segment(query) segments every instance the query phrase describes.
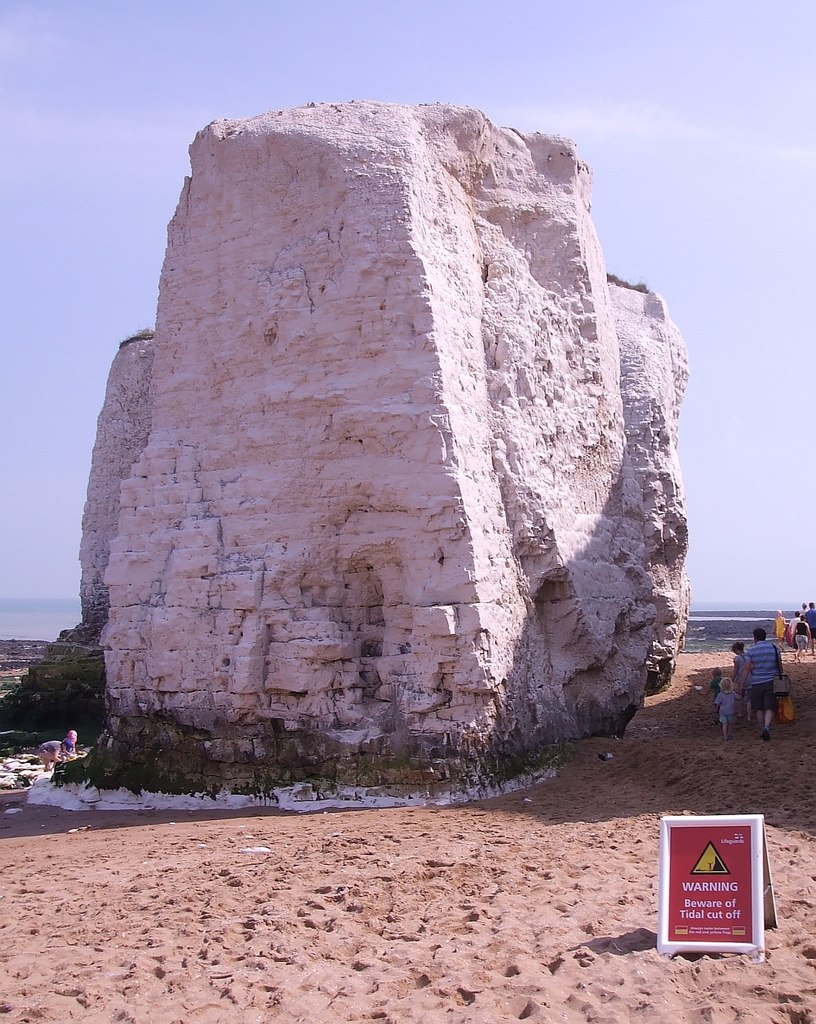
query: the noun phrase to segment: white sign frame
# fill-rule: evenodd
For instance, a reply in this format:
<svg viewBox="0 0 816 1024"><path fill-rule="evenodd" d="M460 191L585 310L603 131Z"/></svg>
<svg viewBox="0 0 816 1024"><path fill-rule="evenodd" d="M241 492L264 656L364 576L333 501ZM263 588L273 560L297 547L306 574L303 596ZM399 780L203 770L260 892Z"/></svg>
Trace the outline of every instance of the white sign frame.
<svg viewBox="0 0 816 1024"><path fill-rule="evenodd" d="M662 816L660 823L660 843L657 951L664 957L686 952L705 952L749 954L754 962L763 962L765 948L764 935L766 912L766 893L770 900L770 926L776 926L775 910L765 836L764 815L756 815ZM669 939L670 862L671 842L670 834L672 829L707 826L718 827L738 826L750 828L751 896L752 942L682 941Z"/></svg>

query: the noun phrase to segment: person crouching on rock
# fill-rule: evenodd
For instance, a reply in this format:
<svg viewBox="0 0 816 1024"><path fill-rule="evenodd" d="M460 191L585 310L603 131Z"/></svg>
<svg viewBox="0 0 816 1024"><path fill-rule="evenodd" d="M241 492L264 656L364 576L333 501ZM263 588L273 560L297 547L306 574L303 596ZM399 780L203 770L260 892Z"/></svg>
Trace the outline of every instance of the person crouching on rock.
<svg viewBox="0 0 816 1024"><path fill-rule="evenodd" d="M69 730L64 740L60 741L55 740L43 742L37 749L37 753L42 761L46 771L52 770L57 763L73 759L77 757L76 745L78 736L76 730Z"/></svg>
<svg viewBox="0 0 816 1024"><path fill-rule="evenodd" d="M51 771L60 759L62 744L60 741L53 740L47 741L39 745L36 752L42 761L46 771Z"/></svg>
<svg viewBox="0 0 816 1024"><path fill-rule="evenodd" d="M60 748L60 760L69 760L76 757L76 745L78 736L76 730L69 730L65 738L61 743Z"/></svg>

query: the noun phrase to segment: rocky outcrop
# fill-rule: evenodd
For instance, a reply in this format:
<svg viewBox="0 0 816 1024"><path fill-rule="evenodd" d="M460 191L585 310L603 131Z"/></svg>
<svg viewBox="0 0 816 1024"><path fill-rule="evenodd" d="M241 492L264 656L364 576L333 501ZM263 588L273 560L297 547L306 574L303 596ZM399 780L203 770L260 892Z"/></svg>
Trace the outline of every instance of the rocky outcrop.
<svg viewBox="0 0 816 1024"><path fill-rule="evenodd" d="M121 483L130 477L133 466L144 450L148 440L152 404L150 396L153 356L153 331L144 330L122 342L110 370L103 407L99 415L82 524L80 597L82 620L75 628L61 632L58 641L47 646L41 663L32 668L4 711L18 723L82 723L87 731L98 732L104 715L105 663L99 639L108 620L109 596L105 578L112 542L118 527Z"/></svg>
<svg viewBox="0 0 816 1024"><path fill-rule="evenodd" d="M0 730L12 729L39 730L48 729L65 730L65 723L82 730L86 737L98 734L104 719L105 701L104 663L102 657L79 650L54 654L53 649L56 645L50 645L43 660L30 666L18 685L4 696L0 704Z"/></svg>
<svg viewBox="0 0 816 1024"><path fill-rule="evenodd" d="M687 353L681 335L669 317L665 302L655 294L613 284L609 286L620 348L621 382L628 458L640 487L645 545L645 568L650 578L651 599L656 611L652 641L647 660L647 689L659 689L669 683L677 654L683 643L690 602L690 589L684 566L688 535L680 467L677 452L679 411L688 377Z"/></svg>
<svg viewBox="0 0 816 1024"><path fill-rule="evenodd" d="M477 111L449 106L402 107L355 103L316 106L209 125L191 145L192 169L169 232L148 390L141 363L127 406L145 430L122 431L134 445L95 472L104 501L122 479L118 518L108 503L96 516L90 487L83 545L83 607L110 613L105 635L109 715L103 746L110 761L144 762L207 787L263 789L280 782L316 777L352 784L468 784L517 772L551 743L592 733L619 733L641 703L648 671L676 654L686 608L684 511L675 449L677 410L686 372L681 342L658 297L611 296L589 213L590 175L567 140L497 128Z"/></svg>
<svg viewBox="0 0 816 1024"><path fill-rule="evenodd" d="M130 476L133 465L146 446L150 427L151 404L149 394L153 357L153 332L143 332L121 343L110 370L103 407L99 415L83 520L80 553L81 572L80 591L82 621L78 629L70 632L70 639L96 643L108 618L109 597L104 578L110 554L111 540L117 531L120 484Z"/></svg>

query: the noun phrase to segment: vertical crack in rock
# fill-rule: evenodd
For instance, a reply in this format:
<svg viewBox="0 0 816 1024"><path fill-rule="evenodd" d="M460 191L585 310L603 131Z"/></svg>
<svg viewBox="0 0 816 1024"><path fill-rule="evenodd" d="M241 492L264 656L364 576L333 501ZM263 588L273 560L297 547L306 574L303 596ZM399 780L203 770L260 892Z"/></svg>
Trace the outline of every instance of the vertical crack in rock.
<svg viewBox="0 0 816 1024"><path fill-rule="evenodd" d="M109 713L103 745L112 761L149 764L203 788L259 789L308 778L371 786L475 785L534 762L548 744L593 733L620 733L641 703L647 680L670 675L687 616L686 525L676 447L677 415L687 373L683 343L660 298L610 286L589 214L591 176L568 140L498 128L476 110L440 105L405 107L363 102L279 111L241 122L219 121L198 134L191 148L192 171L169 230L154 343L115 362L95 449L83 535L83 615L105 625Z"/></svg>

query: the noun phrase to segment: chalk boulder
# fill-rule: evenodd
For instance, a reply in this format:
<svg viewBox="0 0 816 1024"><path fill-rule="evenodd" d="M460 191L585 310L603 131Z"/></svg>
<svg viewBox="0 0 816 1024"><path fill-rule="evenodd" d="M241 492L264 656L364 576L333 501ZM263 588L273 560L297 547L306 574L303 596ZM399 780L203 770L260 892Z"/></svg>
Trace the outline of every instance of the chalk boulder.
<svg viewBox="0 0 816 1024"><path fill-rule="evenodd" d="M677 413L687 373L683 344L659 297L610 287L590 216L590 174L568 140L498 128L476 110L442 105L407 107L357 102L319 105L209 125L190 147L192 168L169 231L154 341L132 381L141 426L106 467L97 444L83 544L83 603L104 610L109 714L103 746L111 763L142 763L209 788L259 790L312 777L365 786L475 785L534 766L548 745L582 735L620 733L641 703L648 674L674 661L687 610L685 513L676 450ZM108 501L116 481L118 512Z"/></svg>

